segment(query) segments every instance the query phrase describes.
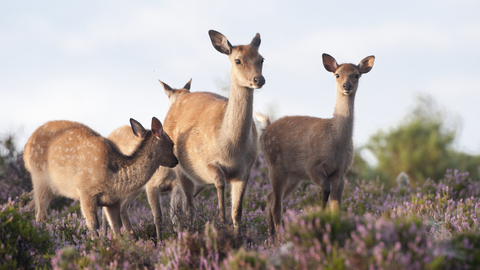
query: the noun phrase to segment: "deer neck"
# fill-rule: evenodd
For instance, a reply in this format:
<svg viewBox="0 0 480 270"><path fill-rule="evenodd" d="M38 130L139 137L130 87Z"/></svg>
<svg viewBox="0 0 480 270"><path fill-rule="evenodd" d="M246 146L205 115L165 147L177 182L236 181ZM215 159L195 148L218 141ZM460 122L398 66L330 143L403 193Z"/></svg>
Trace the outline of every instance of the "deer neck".
<svg viewBox="0 0 480 270"><path fill-rule="evenodd" d="M345 96L337 91L336 101L334 110L333 123L333 130L334 140L342 142L348 142L352 141L353 134L354 114L354 107L355 93L349 96Z"/></svg>
<svg viewBox="0 0 480 270"><path fill-rule="evenodd" d="M109 164L109 168L113 173L112 177L113 181L113 188L117 192L121 191L126 192L137 190L146 184L160 165L159 159L158 157L159 153L155 151L157 147L151 147L151 144L147 141L154 139L152 134L150 138L142 142L138 149L130 156L119 155L119 158Z"/></svg>
<svg viewBox="0 0 480 270"><path fill-rule="evenodd" d="M220 143L226 146L241 146L247 143L252 128L253 104L253 89L241 86L233 81L231 83L230 95L221 128L219 135Z"/></svg>

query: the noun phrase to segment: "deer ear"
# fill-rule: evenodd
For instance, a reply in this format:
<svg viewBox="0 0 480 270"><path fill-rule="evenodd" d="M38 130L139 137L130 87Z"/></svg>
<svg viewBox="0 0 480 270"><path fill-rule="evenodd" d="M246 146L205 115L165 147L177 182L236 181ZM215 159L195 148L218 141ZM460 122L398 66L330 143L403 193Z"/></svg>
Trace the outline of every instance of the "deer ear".
<svg viewBox="0 0 480 270"><path fill-rule="evenodd" d="M151 129L153 134L157 137L161 137L161 136L163 133L163 127L160 121L155 117L152 118L152 122Z"/></svg>
<svg viewBox="0 0 480 270"><path fill-rule="evenodd" d="M261 42L260 35L258 32L252 40L250 44L251 45L253 46L258 50L259 47Z"/></svg>
<svg viewBox="0 0 480 270"><path fill-rule="evenodd" d="M334 58L328 54L324 53L323 55L322 53L323 64L326 70L330 72L334 73L338 67L338 65L335 59L336 58Z"/></svg>
<svg viewBox="0 0 480 270"><path fill-rule="evenodd" d="M185 85L183 88L189 90L190 90L192 79L190 79Z"/></svg>
<svg viewBox="0 0 480 270"><path fill-rule="evenodd" d="M359 67L360 73L364 74L369 72L373 67L374 62L375 58L373 55L365 58L360 62Z"/></svg>
<svg viewBox="0 0 480 270"><path fill-rule="evenodd" d="M132 118L130 118L130 122L134 135L140 138L142 138L145 136L146 132L146 130L139 122Z"/></svg>
<svg viewBox="0 0 480 270"><path fill-rule="evenodd" d="M160 84L161 84L164 89L165 93L169 98L171 94L172 94L173 90L169 85L159 80L158 80Z"/></svg>
<svg viewBox="0 0 480 270"><path fill-rule="evenodd" d="M223 54L230 55L233 47L225 36L218 32L214 30L209 30L209 34L212 44L216 50Z"/></svg>

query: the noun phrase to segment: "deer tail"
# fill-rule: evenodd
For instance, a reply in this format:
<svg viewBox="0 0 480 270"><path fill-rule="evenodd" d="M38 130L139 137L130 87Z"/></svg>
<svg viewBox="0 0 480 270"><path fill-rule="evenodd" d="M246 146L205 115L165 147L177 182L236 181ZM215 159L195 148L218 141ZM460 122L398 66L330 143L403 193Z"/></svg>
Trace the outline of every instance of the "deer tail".
<svg viewBox="0 0 480 270"><path fill-rule="evenodd" d="M258 112L254 112L254 114L256 118L259 122L263 124L263 127L261 129L262 133L271 123L270 118L267 116L263 114Z"/></svg>

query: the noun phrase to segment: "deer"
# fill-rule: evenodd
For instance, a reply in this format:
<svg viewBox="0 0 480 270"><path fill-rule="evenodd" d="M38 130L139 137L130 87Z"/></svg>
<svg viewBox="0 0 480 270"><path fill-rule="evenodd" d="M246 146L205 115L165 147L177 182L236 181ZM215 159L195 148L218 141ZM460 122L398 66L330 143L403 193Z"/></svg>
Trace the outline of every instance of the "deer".
<svg viewBox="0 0 480 270"><path fill-rule="evenodd" d="M333 57L327 54L322 54L324 68L335 75L336 83L336 98L333 117L325 119L307 116L285 116L272 123L268 117L260 113L255 114L258 121L263 124L260 142L269 170L269 175L272 189L267 195L267 221L271 237L275 235L281 223L284 198L288 196L304 181L311 181L322 189L322 208L325 209L329 198L332 212L339 212L341 208L341 199L343 191L345 174L353 162L354 149L353 144L354 103L360 77L372 69L375 57L369 56L365 58L357 65L347 63L339 65Z"/></svg>
<svg viewBox="0 0 480 270"><path fill-rule="evenodd" d="M138 196L141 192L146 191L149 204L151 207L154 218L154 223L156 227L157 239L160 243L161 236L162 212L160 202L160 193L172 191L170 207L172 218L175 214L175 212L181 210L183 206L183 192L180 187L177 180L175 171L171 168L163 166L159 166L148 182L142 188L122 199L119 212L121 220L127 232L133 232L133 228L131 224L128 212L128 208L131 204ZM141 142L141 138L135 136L130 126L124 125L114 130L107 138L125 155L131 155L137 149ZM180 96L190 93L191 82L191 78L182 89L174 89L167 84L159 80L169 100L170 107ZM105 235L107 230L106 208L102 213L102 224ZM132 234L135 239L137 239L136 234Z"/></svg>
<svg viewBox="0 0 480 270"><path fill-rule="evenodd" d="M231 185L232 215L233 227L238 229L242 214L242 205L244 193L248 182L251 169L256 159L257 151L257 134L255 124L253 120L253 103L254 89L260 89L265 83L265 79L262 74L262 70L264 58L258 52L261 41L259 33L255 35L250 44L233 46L224 35L214 30L209 30L209 36L213 47L219 52L228 56L231 63L230 74L231 81L229 98L210 92L195 92L184 95L177 100L172 105L167 113L164 123L165 132L171 137L175 144L175 154L179 160L179 164L175 169L177 178L184 193L188 211L186 215L190 217L193 206L193 198L207 186L214 185L217 191L219 217L222 221L226 222L225 197L225 190L227 183Z"/></svg>
<svg viewBox="0 0 480 270"><path fill-rule="evenodd" d="M169 107L171 107L173 103L174 103L181 97L186 94L191 93L190 90L192 78L188 81L183 88L179 89L174 89L172 88L167 84L159 80L158 80L164 89L166 95L167 95L169 102Z"/></svg>
<svg viewBox="0 0 480 270"><path fill-rule="evenodd" d="M141 189L160 166L174 167L179 163L173 152L174 143L164 131L161 122L153 116L150 130L145 129L137 120L130 119L131 129L140 142L137 148L129 155L122 154L115 144L87 126L77 122L61 120L48 122L38 128L30 137L25 145L24 154L25 167L30 173L32 178L35 215L37 222L45 221L48 207L52 199L58 196L79 200L82 213L86 220L87 227L98 234L99 224L97 213L97 206L105 206L108 220L116 234L120 233L121 222L120 218L120 204L123 198Z"/></svg>

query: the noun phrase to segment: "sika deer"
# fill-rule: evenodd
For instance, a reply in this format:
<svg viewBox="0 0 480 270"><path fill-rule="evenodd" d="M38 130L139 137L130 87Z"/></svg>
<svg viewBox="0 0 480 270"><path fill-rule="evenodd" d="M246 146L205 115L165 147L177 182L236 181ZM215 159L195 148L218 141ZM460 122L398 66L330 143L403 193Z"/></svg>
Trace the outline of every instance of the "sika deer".
<svg viewBox="0 0 480 270"><path fill-rule="evenodd" d="M176 211L183 209L183 192L176 179L176 175L174 170L168 167L160 166L155 172L145 186L122 199L120 206L120 216L125 228L128 232L132 232L133 230L128 213L128 208L131 204L138 196L142 192L146 189L148 201L151 207L154 218L154 222L156 226L157 238L159 242L161 238L161 230L162 216L159 193L172 191L171 198L171 216L173 217ZM130 155L137 149L141 141L132 131L130 127L125 125L114 130L107 138L114 143L123 154ZM163 87L166 95L168 96L170 105L174 103L177 99L185 94L190 93L191 79L182 89L173 89L165 83L159 81ZM102 212L103 222L103 231L107 231L105 211Z"/></svg>
<svg viewBox="0 0 480 270"><path fill-rule="evenodd" d="M219 53L226 54L231 62L231 86L229 99L213 93L203 92L196 92L180 97L171 107L165 119L165 130L176 144L175 152L179 160L179 165L175 170L179 181L185 194L190 216L194 198L206 185L215 185L217 192L220 218L225 221L225 187L227 183L231 183L232 191L232 216L234 227L238 227L242 212L242 203L251 168L256 158L256 148L257 132L252 118L253 114L253 89L261 88L265 84L265 80L262 74L263 58L258 51L260 44L260 36L258 32L249 45L232 46L225 36L211 29L209 33L212 44Z"/></svg>
<svg viewBox="0 0 480 270"><path fill-rule="evenodd" d="M169 100L169 104L170 108L171 106L174 102L185 94L190 93L191 81L193 80L191 79L187 82L183 88L184 89L173 89L168 85L159 80L160 84L163 86L165 93L167 96Z"/></svg>
<svg viewBox="0 0 480 270"><path fill-rule="evenodd" d="M283 207L283 199L293 192L302 181L310 179L314 184L321 187L323 196L322 207L325 208L330 194L331 210L340 211L344 182L344 176L353 161L353 142L354 102L360 76L368 72L373 68L374 56L370 56L363 59L358 66L353 64L346 64L338 65L335 59L327 54L322 54L323 63L326 70L333 73L336 78L336 100L333 118L327 119L303 116L290 116L284 117L270 124L270 119L260 114L256 114L258 120L266 125L260 139L261 146L268 164L272 189L267 196L267 218L270 234L274 235L280 225Z"/></svg>
<svg viewBox="0 0 480 270"><path fill-rule="evenodd" d="M143 187L160 165L174 167L179 163L173 152L173 143L169 137L163 130L160 121L153 116L151 130L144 129L142 125L134 119L130 119L132 130L141 141L139 146L130 157L122 154L113 143L83 124L67 121L54 121L48 122L40 127L34 132L25 145L24 158L26 168L31 173L34 193L36 216L36 221L45 221L49 202L58 195L79 200L82 212L86 219L88 228L96 231L99 227L97 215L97 206L106 206L109 221L116 233L120 232L121 221L119 219L120 203L125 195L134 192Z"/></svg>

